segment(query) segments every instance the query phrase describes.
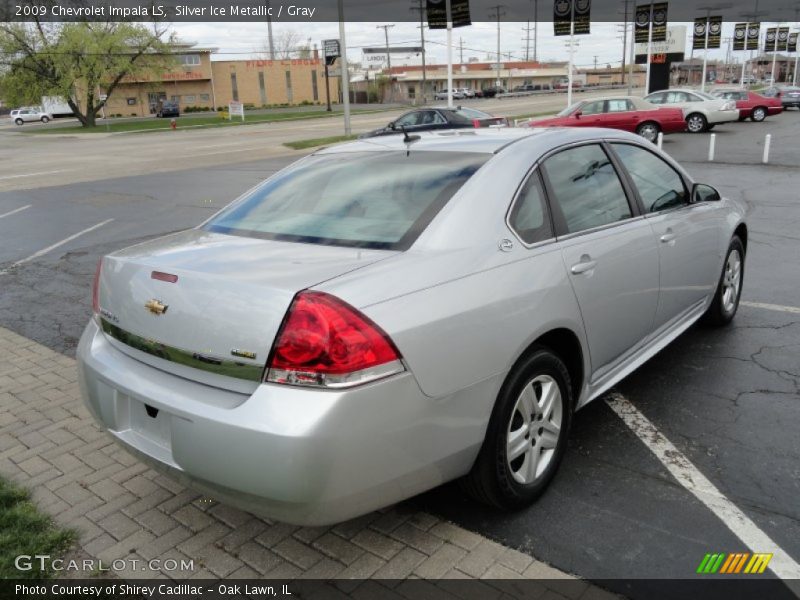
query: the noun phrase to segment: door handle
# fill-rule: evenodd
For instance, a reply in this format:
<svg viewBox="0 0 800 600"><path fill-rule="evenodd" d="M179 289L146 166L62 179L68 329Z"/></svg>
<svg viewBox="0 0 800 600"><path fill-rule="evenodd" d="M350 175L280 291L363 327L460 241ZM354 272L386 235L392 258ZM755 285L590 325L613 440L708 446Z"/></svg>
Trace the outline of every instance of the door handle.
<svg viewBox="0 0 800 600"><path fill-rule="evenodd" d="M581 274L590 271L595 268L597 263L587 257L582 257L582 261L572 266L570 270L572 274Z"/></svg>

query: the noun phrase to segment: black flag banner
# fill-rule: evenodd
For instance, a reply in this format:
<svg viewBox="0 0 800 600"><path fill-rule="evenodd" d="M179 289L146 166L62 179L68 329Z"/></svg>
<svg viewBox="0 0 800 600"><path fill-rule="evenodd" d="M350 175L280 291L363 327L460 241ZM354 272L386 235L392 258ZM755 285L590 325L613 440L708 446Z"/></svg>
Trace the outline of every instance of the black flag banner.
<svg viewBox="0 0 800 600"><path fill-rule="evenodd" d="M590 20L591 0L573 0L574 34L590 34Z"/></svg>
<svg viewBox="0 0 800 600"><path fill-rule="evenodd" d="M758 50L759 46L760 30L760 23L749 23L747 35L746 50Z"/></svg>
<svg viewBox="0 0 800 600"><path fill-rule="evenodd" d="M733 47L733 51L740 51L745 50L745 42L747 34L747 23L737 23L734 28Z"/></svg>
<svg viewBox="0 0 800 600"><path fill-rule="evenodd" d="M713 16L708 18L708 25L709 29L708 36L708 49L717 49L721 47L722 17L723 16Z"/></svg>
<svg viewBox="0 0 800 600"><path fill-rule="evenodd" d="M777 40L777 51L787 51L788 47L789 29L788 27L782 27L778 29Z"/></svg>
<svg viewBox="0 0 800 600"><path fill-rule="evenodd" d="M705 46L705 42L707 23L707 19L704 17L700 18L696 18L694 23L693 32L693 49L703 49Z"/></svg>
<svg viewBox="0 0 800 600"><path fill-rule="evenodd" d="M570 35L571 31L572 13L572 0L554 0L554 15L553 19L554 23L554 36L561 36Z"/></svg>
<svg viewBox="0 0 800 600"><path fill-rule="evenodd" d="M426 11L429 29L447 29L447 17L446 4L445 0L426 0ZM469 0L451 0L451 17L454 28L471 25Z"/></svg>
<svg viewBox="0 0 800 600"><path fill-rule="evenodd" d="M797 48L798 32L793 33L789 34L788 41L788 46L787 51L793 53L797 52Z"/></svg>
<svg viewBox="0 0 800 600"><path fill-rule="evenodd" d="M766 33L764 49L765 52L775 52L776 48L777 28L772 26L771 28L767 28Z"/></svg>
<svg viewBox="0 0 800 600"><path fill-rule="evenodd" d="M662 42L667 40L667 14L668 4L664 2L662 3L656 3L652 5L652 20L653 24L652 35L652 41L657 42Z"/></svg>
<svg viewBox="0 0 800 600"><path fill-rule="evenodd" d="M566 36L572 33L579 35L590 33L590 20L591 0L554 0L554 6L553 19L555 36ZM574 27L572 24L574 20Z"/></svg>
<svg viewBox="0 0 800 600"><path fill-rule="evenodd" d="M650 22L651 5L647 4L648 5L637 6L635 14L635 43L648 43Z"/></svg>

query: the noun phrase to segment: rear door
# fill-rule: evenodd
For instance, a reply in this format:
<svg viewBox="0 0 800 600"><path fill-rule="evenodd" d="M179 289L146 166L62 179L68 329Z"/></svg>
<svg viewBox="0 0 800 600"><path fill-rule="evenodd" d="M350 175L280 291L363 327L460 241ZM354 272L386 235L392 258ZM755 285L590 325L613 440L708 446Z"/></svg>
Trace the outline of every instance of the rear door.
<svg viewBox="0 0 800 600"><path fill-rule="evenodd" d="M704 300L715 288L721 259L718 241L720 219L714 203L690 203L690 191L683 178L669 163L648 149L635 144L612 142L610 146L629 175L632 186L638 195L646 218L652 228L654 239L659 251L660 277L660 293L654 327L658 328Z"/></svg>
<svg viewBox="0 0 800 600"><path fill-rule="evenodd" d="M638 123L638 117L633 104L629 99L611 99L606 102L606 112L604 126L627 131L634 132Z"/></svg>
<svg viewBox="0 0 800 600"><path fill-rule="evenodd" d="M599 376L617 359L651 333L658 300L658 250L649 225L646 220L638 216L628 191L600 142L566 148L547 158L541 166L555 228L566 269L581 310L595 376Z"/></svg>

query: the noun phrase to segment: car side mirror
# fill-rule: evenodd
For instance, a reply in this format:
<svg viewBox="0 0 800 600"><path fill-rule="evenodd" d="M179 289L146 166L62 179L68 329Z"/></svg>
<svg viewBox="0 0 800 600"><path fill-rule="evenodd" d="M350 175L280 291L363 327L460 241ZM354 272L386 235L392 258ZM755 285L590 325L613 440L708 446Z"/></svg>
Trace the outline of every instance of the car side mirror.
<svg viewBox="0 0 800 600"><path fill-rule="evenodd" d="M396 129L396 125L395 122L389 122L387 126L388 128L393 130Z"/></svg>
<svg viewBox="0 0 800 600"><path fill-rule="evenodd" d="M722 199L718 191L710 185L695 183L693 186L691 196L693 203L712 201L718 201Z"/></svg>
<svg viewBox="0 0 800 600"><path fill-rule="evenodd" d="M582 115L582 111L579 110L574 113L575 118L580 118Z"/></svg>

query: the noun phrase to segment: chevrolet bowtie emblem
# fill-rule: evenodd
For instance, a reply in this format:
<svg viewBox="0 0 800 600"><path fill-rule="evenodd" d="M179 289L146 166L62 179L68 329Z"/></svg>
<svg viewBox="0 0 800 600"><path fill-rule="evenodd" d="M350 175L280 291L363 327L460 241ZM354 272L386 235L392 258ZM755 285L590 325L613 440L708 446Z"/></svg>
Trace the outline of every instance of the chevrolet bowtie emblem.
<svg viewBox="0 0 800 600"><path fill-rule="evenodd" d="M168 306L156 299L151 299L144 304L145 308L155 315L161 315L167 313Z"/></svg>

